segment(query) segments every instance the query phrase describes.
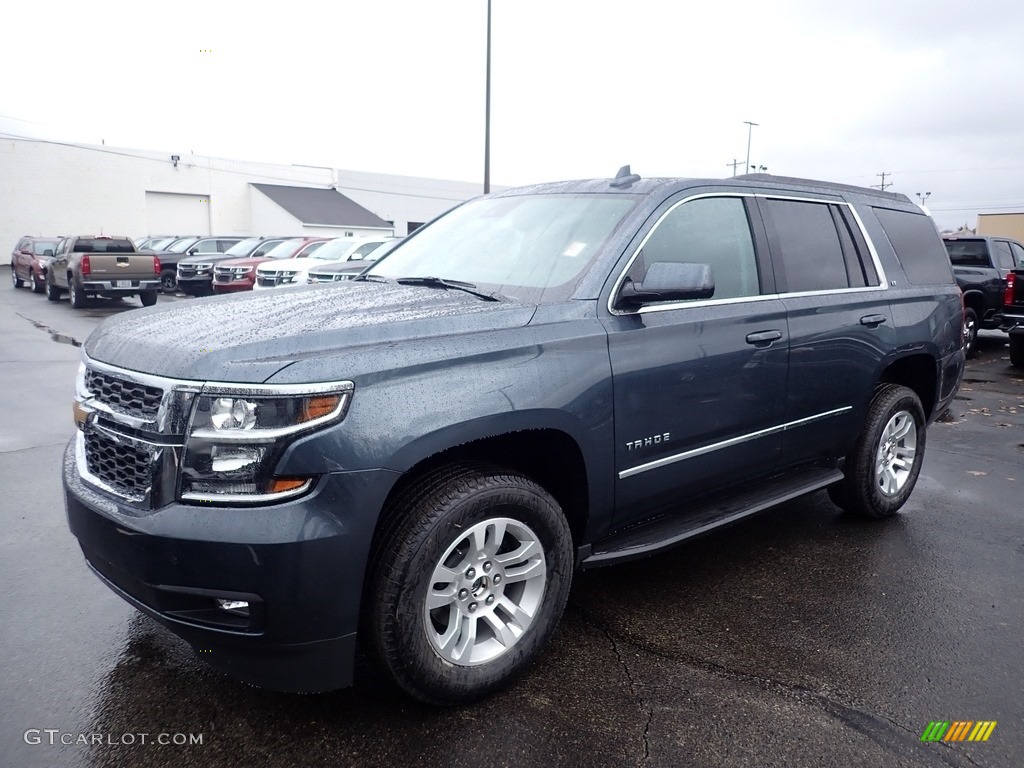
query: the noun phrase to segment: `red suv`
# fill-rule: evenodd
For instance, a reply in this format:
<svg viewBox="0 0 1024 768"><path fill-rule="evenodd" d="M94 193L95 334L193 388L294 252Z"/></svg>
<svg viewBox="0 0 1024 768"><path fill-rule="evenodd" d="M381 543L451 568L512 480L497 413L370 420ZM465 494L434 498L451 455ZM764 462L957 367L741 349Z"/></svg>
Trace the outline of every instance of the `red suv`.
<svg viewBox="0 0 1024 768"><path fill-rule="evenodd" d="M14 288L20 288L25 282L29 282L35 293L44 293L46 285L46 271L60 238L44 238L27 236L20 239L12 252L11 263L12 280Z"/></svg>
<svg viewBox="0 0 1024 768"><path fill-rule="evenodd" d="M272 259L298 258L308 256L330 238L299 237L286 240L268 252L263 257L234 259L220 262L214 266L213 289L214 293L227 293L252 290L255 284L257 266Z"/></svg>

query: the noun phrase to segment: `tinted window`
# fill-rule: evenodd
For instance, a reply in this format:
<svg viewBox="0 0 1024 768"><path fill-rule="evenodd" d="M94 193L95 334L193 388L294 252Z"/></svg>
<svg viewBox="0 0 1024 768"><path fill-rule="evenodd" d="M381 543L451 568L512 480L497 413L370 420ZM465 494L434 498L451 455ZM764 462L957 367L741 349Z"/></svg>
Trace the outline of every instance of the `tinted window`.
<svg viewBox="0 0 1024 768"><path fill-rule="evenodd" d="M995 259L999 267L1005 269L1013 269L1015 261L1008 242L1000 240L993 241Z"/></svg>
<svg viewBox="0 0 1024 768"><path fill-rule="evenodd" d="M712 197L689 201L671 210L657 226L630 267L629 278L635 282L642 282L647 268L655 262L672 262L706 264L711 265L715 286L712 298L719 299L758 295L760 291L760 283L750 228L743 200L738 198Z"/></svg>
<svg viewBox="0 0 1024 768"><path fill-rule="evenodd" d="M920 285L953 283L954 279L949 260L944 252L941 239L932 219L924 214L878 208L873 209L911 284Z"/></svg>
<svg viewBox="0 0 1024 768"><path fill-rule="evenodd" d="M829 204L823 203L769 199L762 203L765 213L765 223L771 245L777 284L781 292L798 292L841 289L850 287L847 265L839 235Z"/></svg>
<svg viewBox="0 0 1024 768"><path fill-rule="evenodd" d="M131 253L135 252L134 246L132 242L128 240L117 240L101 238L79 238L74 245L74 252L83 253Z"/></svg>
<svg viewBox="0 0 1024 768"><path fill-rule="evenodd" d="M33 250L36 255L44 255L46 250L55 250L58 241L35 241L33 245Z"/></svg>
<svg viewBox="0 0 1024 768"><path fill-rule="evenodd" d="M1016 266L1024 266L1024 247L1015 242L1011 242L1010 246L1014 256L1016 264Z"/></svg>
<svg viewBox="0 0 1024 768"><path fill-rule="evenodd" d="M987 243L983 240L945 240L944 242L950 262L957 266L979 266L983 267L990 266Z"/></svg>

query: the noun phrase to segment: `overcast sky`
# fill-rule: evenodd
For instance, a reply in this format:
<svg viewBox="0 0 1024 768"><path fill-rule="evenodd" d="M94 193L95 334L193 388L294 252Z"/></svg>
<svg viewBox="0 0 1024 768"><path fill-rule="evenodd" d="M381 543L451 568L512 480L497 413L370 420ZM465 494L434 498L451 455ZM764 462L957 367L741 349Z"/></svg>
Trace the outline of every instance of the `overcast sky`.
<svg viewBox="0 0 1024 768"><path fill-rule="evenodd" d="M642 176L731 176L730 161L746 159L748 120L753 122L750 160L774 173L877 186L884 170L895 192L932 192L928 205L941 226L973 225L976 211L1024 210L1024 3L934 0L699 2L660 0L493 0L491 182L511 185L558 179L607 176L627 162ZM486 0L277 1L59 2L36 0L11 9L0 55L0 133L125 147L473 181L483 178Z"/></svg>

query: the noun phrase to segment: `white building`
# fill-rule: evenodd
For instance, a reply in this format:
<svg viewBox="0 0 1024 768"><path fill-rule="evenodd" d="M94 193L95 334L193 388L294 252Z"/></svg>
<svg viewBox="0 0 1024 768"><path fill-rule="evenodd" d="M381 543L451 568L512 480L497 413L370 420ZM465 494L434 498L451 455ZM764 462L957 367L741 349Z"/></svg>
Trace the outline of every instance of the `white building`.
<svg viewBox="0 0 1024 768"><path fill-rule="evenodd" d="M482 193L480 184L339 170L323 167L275 165L192 155L26 139L0 138L0 249L12 247L19 237L101 233L139 237L145 235L293 235L342 236L391 232L400 237L460 202Z"/></svg>

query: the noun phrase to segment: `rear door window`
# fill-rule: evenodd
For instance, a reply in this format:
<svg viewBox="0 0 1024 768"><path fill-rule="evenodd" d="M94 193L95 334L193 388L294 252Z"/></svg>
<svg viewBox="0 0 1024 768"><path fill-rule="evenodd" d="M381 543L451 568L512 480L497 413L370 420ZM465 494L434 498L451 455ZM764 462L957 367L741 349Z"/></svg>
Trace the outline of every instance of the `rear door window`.
<svg viewBox="0 0 1024 768"><path fill-rule="evenodd" d="M956 240L945 240L944 242L950 262L956 266L974 267L972 266L985 267L991 266L988 254L988 247L986 241L978 239L958 239Z"/></svg>
<svg viewBox="0 0 1024 768"><path fill-rule="evenodd" d="M1015 260L1010 248L1009 242L1004 240L993 240L994 253L998 267L1002 269L1013 269L1015 264Z"/></svg>
<svg viewBox="0 0 1024 768"><path fill-rule="evenodd" d="M1015 262L1015 267L1024 267L1024 248L1018 243L1010 241L1011 250L1014 256Z"/></svg>
<svg viewBox="0 0 1024 768"><path fill-rule="evenodd" d="M834 290L864 286L864 275L850 279L856 272L848 267L848 262L831 205L827 202L817 202L774 199L760 201L772 254L772 261L779 292L790 293ZM848 230L845 235L853 241Z"/></svg>
<svg viewBox="0 0 1024 768"><path fill-rule="evenodd" d="M955 282L950 264L950 259L944 251L943 242L931 218L926 214L874 207L874 211L910 283L916 285L947 284Z"/></svg>

